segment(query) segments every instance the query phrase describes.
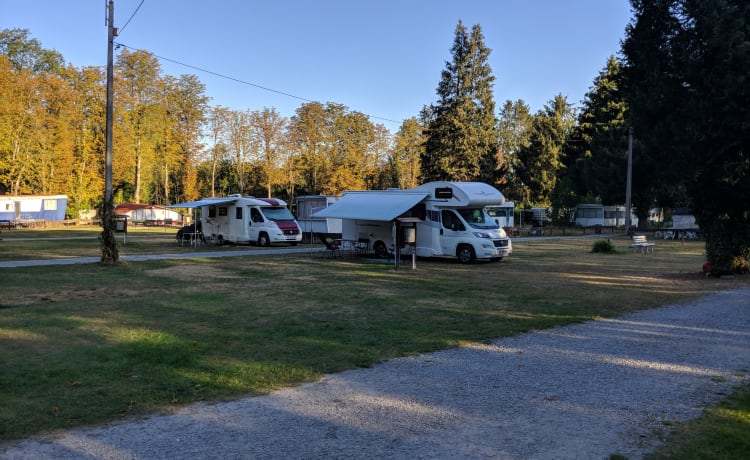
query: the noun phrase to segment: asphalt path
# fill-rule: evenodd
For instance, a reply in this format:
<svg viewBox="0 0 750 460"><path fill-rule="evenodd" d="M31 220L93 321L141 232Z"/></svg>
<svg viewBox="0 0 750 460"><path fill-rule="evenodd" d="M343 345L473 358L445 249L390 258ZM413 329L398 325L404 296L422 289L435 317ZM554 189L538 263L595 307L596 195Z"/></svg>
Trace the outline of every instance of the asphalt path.
<svg viewBox="0 0 750 460"><path fill-rule="evenodd" d="M276 254L293 254L316 253L322 252L326 249L322 246L301 248L295 247L275 247L263 249L205 251L185 253L170 253L150 254L120 255L119 260L127 262L134 262L152 260L181 259L191 259L227 257L254 256ZM0 268L29 267L51 265L65 265L99 263L102 258L93 256L91 257L76 257L49 259L39 259L0 261ZM0 241L7 243L15 241L48 240L77 239L96 239L96 237L67 237L65 238L8 238ZM586 235L571 237L533 237L513 238L512 241L520 241L549 240L559 238L585 238L602 237L602 235Z"/></svg>

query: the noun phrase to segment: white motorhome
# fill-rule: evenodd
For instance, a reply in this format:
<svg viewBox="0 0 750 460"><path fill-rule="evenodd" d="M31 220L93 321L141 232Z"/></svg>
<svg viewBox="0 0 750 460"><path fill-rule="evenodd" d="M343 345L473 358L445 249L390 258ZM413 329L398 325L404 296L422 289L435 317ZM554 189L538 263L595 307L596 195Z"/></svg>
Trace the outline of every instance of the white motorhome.
<svg viewBox="0 0 750 460"><path fill-rule="evenodd" d="M486 206L503 204L504 196L495 188L487 184L475 182L432 182L407 190L365 191L346 192L336 203L315 214L316 217L342 218L342 238L368 247L367 249L382 257L393 253L411 239L416 255L422 257L456 257L461 263L470 263L477 259L499 260L512 253L512 245L504 230L485 210Z"/></svg>
<svg viewBox="0 0 750 460"><path fill-rule="evenodd" d="M226 242L235 243L255 243L261 246L267 246L273 243L289 243L296 246L302 239L302 233L298 224L283 200L270 198L257 198L238 194L223 198L213 198L205 199L195 202L201 209L201 229L204 236L220 243Z"/></svg>

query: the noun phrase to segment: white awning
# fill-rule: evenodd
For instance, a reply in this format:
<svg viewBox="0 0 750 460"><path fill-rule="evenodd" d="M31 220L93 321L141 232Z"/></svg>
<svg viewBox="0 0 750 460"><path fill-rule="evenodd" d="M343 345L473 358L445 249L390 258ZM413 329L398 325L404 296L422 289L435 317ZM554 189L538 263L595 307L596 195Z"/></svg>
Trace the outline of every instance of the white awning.
<svg viewBox="0 0 750 460"><path fill-rule="evenodd" d="M349 192L345 194L337 201L312 216L318 218L335 218L380 221L392 221L408 211L429 196L429 194L400 191L363 191L361 192Z"/></svg>
<svg viewBox="0 0 750 460"><path fill-rule="evenodd" d="M195 208L210 205L216 205L234 202L236 198L219 199L217 198L209 198L196 201L180 203L167 206L165 207L170 208Z"/></svg>

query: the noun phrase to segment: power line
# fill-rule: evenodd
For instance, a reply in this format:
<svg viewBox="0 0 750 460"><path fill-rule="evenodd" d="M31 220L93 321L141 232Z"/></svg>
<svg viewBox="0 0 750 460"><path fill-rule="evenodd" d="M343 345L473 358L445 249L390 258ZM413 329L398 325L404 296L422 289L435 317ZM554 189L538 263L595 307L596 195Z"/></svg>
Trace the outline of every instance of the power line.
<svg viewBox="0 0 750 460"><path fill-rule="evenodd" d="M192 65L172 59L157 55L149 51L137 49L121 43L117 42L116 45L135 51L142 51L150 53L155 57L161 60L166 61L218 77L263 90L306 102L318 102L306 98L270 88L233 77L196 66ZM398 121L378 116L368 115L371 118L397 124L402 123Z"/></svg>
<svg viewBox="0 0 750 460"><path fill-rule="evenodd" d="M126 22L120 29L119 27L119 33L121 33L127 26L133 18L137 13L143 4L145 0L141 0L140 4L138 6L127 21Z"/></svg>

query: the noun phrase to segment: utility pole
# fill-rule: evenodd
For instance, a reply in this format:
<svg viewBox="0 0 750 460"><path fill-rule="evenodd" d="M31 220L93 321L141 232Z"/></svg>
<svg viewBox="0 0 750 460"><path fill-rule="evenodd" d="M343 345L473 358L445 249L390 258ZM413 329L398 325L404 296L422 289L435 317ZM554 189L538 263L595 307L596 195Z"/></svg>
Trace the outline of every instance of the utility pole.
<svg viewBox="0 0 750 460"><path fill-rule="evenodd" d="M105 5L107 12L108 42L107 77L106 106L106 136L105 159L105 191L103 207L103 230L101 236L102 253L101 260L102 264L112 265L117 263L119 258L119 252L114 235L115 229L112 181L112 159L113 115L113 43L118 31L114 26L114 0L109 0Z"/></svg>
<svg viewBox="0 0 750 460"><path fill-rule="evenodd" d="M628 132L628 145L627 168L626 186L625 225L626 232L630 232L631 222L631 209L632 205L631 203L632 181L632 154L633 132L632 124Z"/></svg>

